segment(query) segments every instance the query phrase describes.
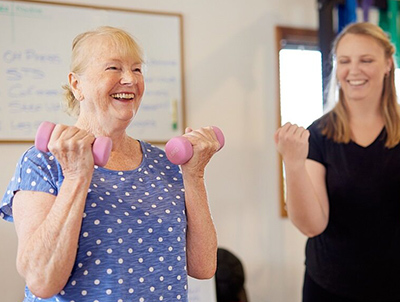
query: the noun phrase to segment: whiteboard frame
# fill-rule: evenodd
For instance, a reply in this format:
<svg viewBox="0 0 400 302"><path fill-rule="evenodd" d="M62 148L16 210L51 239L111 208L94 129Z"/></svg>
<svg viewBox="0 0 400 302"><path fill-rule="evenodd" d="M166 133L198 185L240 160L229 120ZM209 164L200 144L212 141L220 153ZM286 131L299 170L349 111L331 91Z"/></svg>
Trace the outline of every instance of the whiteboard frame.
<svg viewBox="0 0 400 302"><path fill-rule="evenodd" d="M80 4L61 2L51 2L36 0L6 0L12 2L20 2L40 4L47 5L52 5L68 7L73 7L111 11L129 12L139 14L158 15L169 16L178 18L179 24L180 45L179 46L181 55L180 58L180 67L181 95L181 100L179 104L182 114L180 118L178 115L178 128L179 132L183 134L183 132L186 127L185 95L184 67L183 25L183 14L171 12L153 11L139 10L123 8L119 8L107 6L101 6ZM33 137L32 140L10 139L2 139L0 136L0 144L21 143L31 143L35 142ZM148 142L154 144L164 144L169 140L161 137L155 140L149 140L143 139Z"/></svg>

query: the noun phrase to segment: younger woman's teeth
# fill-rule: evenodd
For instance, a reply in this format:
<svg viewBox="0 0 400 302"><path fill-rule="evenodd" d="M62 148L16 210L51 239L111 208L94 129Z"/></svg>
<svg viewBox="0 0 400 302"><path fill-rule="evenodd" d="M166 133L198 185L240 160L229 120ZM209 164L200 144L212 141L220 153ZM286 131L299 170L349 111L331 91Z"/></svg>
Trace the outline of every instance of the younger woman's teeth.
<svg viewBox="0 0 400 302"><path fill-rule="evenodd" d="M350 85L352 85L356 86L361 85L367 82L364 80L355 80L353 81L349 81Z"/></svg>

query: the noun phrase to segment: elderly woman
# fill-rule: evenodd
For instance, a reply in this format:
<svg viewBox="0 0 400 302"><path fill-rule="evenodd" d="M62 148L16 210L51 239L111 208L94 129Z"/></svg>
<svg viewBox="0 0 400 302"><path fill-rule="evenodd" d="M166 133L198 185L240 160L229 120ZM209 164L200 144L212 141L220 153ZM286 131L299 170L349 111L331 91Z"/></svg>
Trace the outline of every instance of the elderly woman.
<svg viewBox="0 0 400 302"><path fill-rule="evenodd" d="M220 145L213 130L209 127L194 131L187 127L185 136L193 146L194 156L180 168L170 163L161 149L127 135L126 130L138 111L144 91L143 62L141 50L132 37L125 31L110 27L102 27L77 36L73 42L71 71L68 76L69 83L66 87L67 107L77 118L75 126L56 125L47 146L51 152L43 153L32 147L23 154L0 206L1 217L14 222L18 238L17 270L26 280L26 301L59 301L121 302L126 301L187 301L187 274L196 278L210 278L215 274L217 243L216 234L209 208L204 179L205 167ZM97 136L106 136L112 139L112 150L107 164L102 168L93 164L92 145Z"/></svg>

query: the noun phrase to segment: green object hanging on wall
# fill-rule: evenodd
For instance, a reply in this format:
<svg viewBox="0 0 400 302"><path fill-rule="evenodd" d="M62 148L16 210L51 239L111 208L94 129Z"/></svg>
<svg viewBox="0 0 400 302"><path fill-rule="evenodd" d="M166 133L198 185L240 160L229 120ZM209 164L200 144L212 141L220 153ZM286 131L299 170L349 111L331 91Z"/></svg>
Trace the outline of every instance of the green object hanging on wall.
<svg viewBox="0 0 400 302"><path fill-rule="evenodd" d="M384 31L388 33L392 42L396 48L396 52L395 57L397 67L400 67L400 30L398 29L400 25L400 19L399 8L400 0L387 0L387 10L379 10L379 25Z"/></svg>

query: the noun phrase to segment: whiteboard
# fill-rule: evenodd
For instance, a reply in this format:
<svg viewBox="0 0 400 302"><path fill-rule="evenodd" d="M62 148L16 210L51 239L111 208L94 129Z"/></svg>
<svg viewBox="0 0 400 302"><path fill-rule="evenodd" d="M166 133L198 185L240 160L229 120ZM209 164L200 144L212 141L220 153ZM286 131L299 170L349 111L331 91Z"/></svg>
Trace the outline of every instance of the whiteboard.
<svg viewBox="0 0 400 302"><path fill-rule="evenodd" d="M128 133L133 137L155 143L164 143L170 138L183 133L184 125L183 67L182 28L182 18L181 14L158 13L79 5L48 3L37 1L0 1L0 142L33 141L39 124L44 120L71 125L76 121L62 110L62 86L68 82L68 77L72 40L80 33L105 25L122 28L130 33L144 50L145 58L145 82L146 88L139 111L128 129Z"/></svg>

